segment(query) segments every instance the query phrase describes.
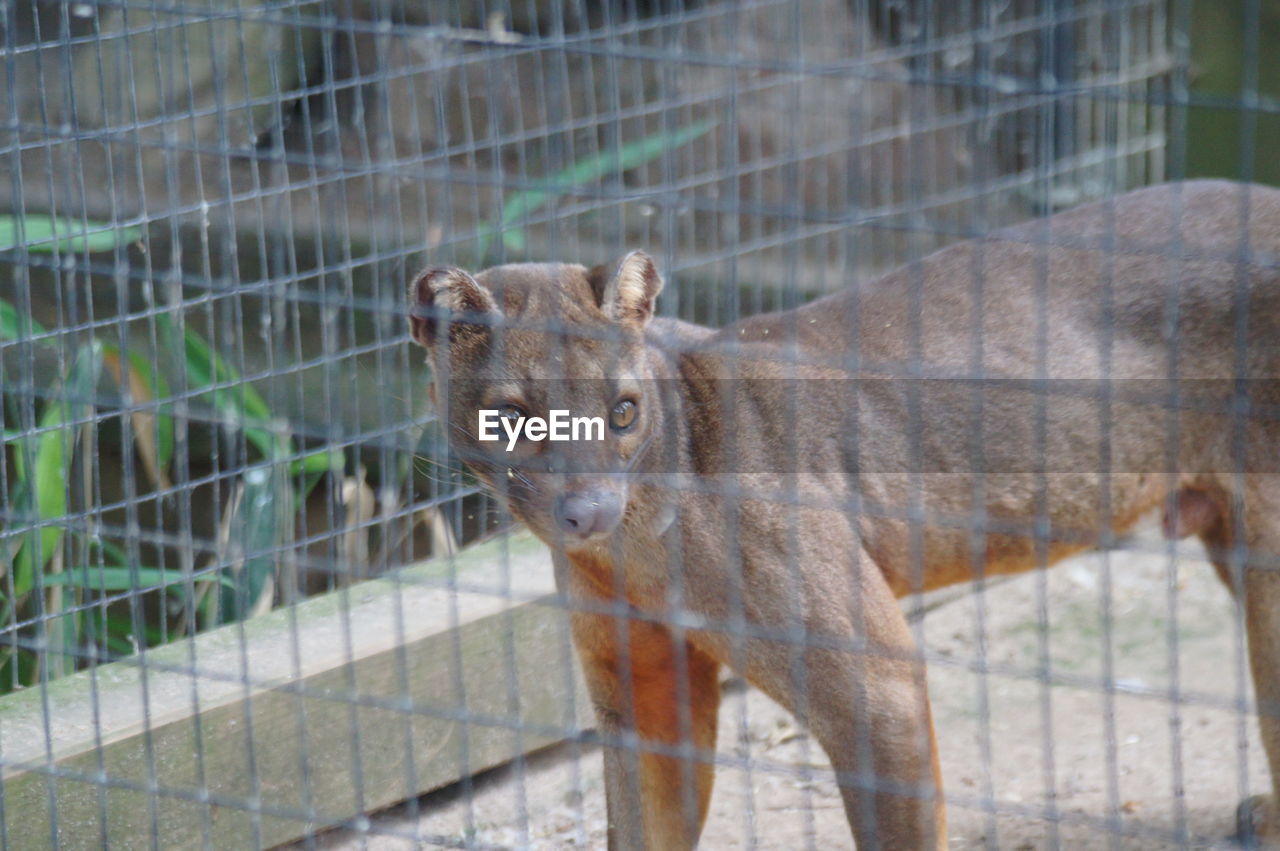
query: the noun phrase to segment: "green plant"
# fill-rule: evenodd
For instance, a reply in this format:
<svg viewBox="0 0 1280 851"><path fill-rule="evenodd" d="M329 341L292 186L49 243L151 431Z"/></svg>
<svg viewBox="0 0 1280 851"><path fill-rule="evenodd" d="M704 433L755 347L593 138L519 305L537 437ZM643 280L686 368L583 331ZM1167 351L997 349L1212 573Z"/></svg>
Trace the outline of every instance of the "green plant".
<svg viewBox="0 0 1280 851"><path fill-rule="evenodd" d="M481 228L478 234L479 254L483 257L487 254L493 237L497 234L508 251L523 251L526 245L526 233L515 224L553 200L568 194L577 187L610 174L620 173L655 160L665 152L685 145L704 135L716 126L716 120L705 119L673 131L651 135L577 162L547 179L544 185L512 193L504 199L501 214L495 224Z"/></svg>
<svg viewBox="0 0 1280 851"><path fill-rule="evenodd" d="M0 692L74 671L88 649L117 654L135 652L140 643L154 644L195 627L197 610L201 625L210 626L269 608L279 579L280 553L293 536L294 516L323 476L343 471L343 453L326 450L301 453L283 418L275 416L264 399L189 325L180 329L166 314L157 317L162 356L150 357L93 338L72 342L63 371L40 401L27 394L5 393L6 427L0 437L8 489L8 533L0 539L0 551L7 573L0 598ZM173 362L194 404L207 404L222 427L238 430L257 457L243 472L237 495L227 506L217 556L221 569L196 573L147 565L70 516L93 515L93 486L74 487L76 473L90 470L98 425L111 416L97 389L108 380L130 404L128 421L137 456L154 488L166 488L174 451L174 415L169 379L153 363ZM123 228L103 234L51 237L76 232L73 224L30 216L18 226L11 217L0 217L0 250L16 246L18 230L28 251L104 250L139 236L137 229ZM29 315L0 298L0 342L21 343L52 352L67 344L70 338L53 335ZM24 621L35 624L20 631L13 624Z"/></svg>
<svg viewBox="0 0 1280 851"><path fill-rule="evenodd" d="M119 647L120 638L77 613L61 615L93 588L102 593L130 589L145 591L165 583L164 571L147 567L122 567L127 562L67 565L64 543L67 535L65 519L70 509L68 490L76 448L91 434L97 387L105 371L111 373L118 385L127 385L136 402L168 396L167 385L142 357L94 339L82 346L38 413L32 412L35 430L6 429L2 440L10 458L9 493L13 519L26 530L6 539L10 547L3 558L11 576L7 588L13 598L3 597L4 624L13 613L31 610L44 615L46 654L50 675L62 674L75 664L75 648L84 641L102 638ZM160 414L133 413L134 433L146 468L159 485L173 452L173 421L162 405ZM44 326L0 299L0 340L11 342L48 336ZM5 660L12 662L12 647L6 649ZM121 585L128 574L135 585ZM20 411L9 419L23 421ZM33 602L33 594L41 595L40 604Z"/></svg>
<svg viewBox="0 0 1280 851"><path fill-rule="evenodd" d="M240 430L261 456L259 463L246 469L228 510L219 539L219 560L225 564L220 573L224 585L218 594L204 594L200 606L202 620L207 626L239 619L269 608L276 584L278 563L274 555L293 535L293 518L317 483L328 473L341 473L345 461L340 451L320 450L300 455L284 419L274 417L267 402L189 326L180 331L167 314L156 317L161 336L170 351L182 351L186 382L195 399L207 401L226 426Z"/></svg>
<svg viewBox="0 0 1280 851"><path fill-rule="evenodd" d="M94 221L77 221L45 215L28 214L23 216L0 215L0 252L22 248L33 253L51 253L55 251L90 252L105 251L140 239L143 233L142 228L131 226L121 227Z"/></svg>

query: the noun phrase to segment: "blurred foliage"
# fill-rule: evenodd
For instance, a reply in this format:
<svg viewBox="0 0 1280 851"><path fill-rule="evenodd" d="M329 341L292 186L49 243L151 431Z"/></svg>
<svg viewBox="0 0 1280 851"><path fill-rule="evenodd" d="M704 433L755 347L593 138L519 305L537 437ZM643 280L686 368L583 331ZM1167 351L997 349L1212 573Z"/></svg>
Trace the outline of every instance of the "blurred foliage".
<svg viewBox="0 0 1280 851"><path fill-rule="evenodd" d="M7 501L0 553L0 693L69 673L90 662L135 652L140 645L154 644L269 609L276 602L283 557L295 535L295 518L312 490L328 474L342 475L344 454L328 450L301 452L285 418L275 416L266 401L189 325L180 328L167 313L155 315L161 348L155 360L95 338L79 339L51 333L30 316L0 298L0 344L27 344L65 365L54 386L34 392L5 388L2 450ZM209 408L219 427L240 434L256 456L243 470L225 507L214 557L204 566L188 571L140 564L123 541L111 541L95 532L94 518L102 515L101 488L92 486L97 428L126 409L136 456L155 491L167 491L175 444L173 395L160 363L169 363L180 375L188 404ZM32 217L19 223L0 220L0 249L20 246L27 251L107 251L140 237L137 229ZM123 473L97 465L98 476Z"/></svg>
<svg viewBox="0 0 1280 851"><path fill-rule="evenodd" d="M1272 154L1280 137L1280 62L1276 58L1280 45L1280 0L1260 0L1256 21L1250 4L1242 0L1194 0L1191 5L1191 95L1216 96L1223 106L1199 105L1189 108L1187 115L1186 177L1244 178L1280 186L1280 160ZM1262 108L1248 106L1246 86L1252 76Z"/></svg>
<svg viewBox="0 0 1280 851"><path fill-rule="evenodd" d="M29 214L24 216L0 215L0 251L22 249L34 253L106 251L139 239L143 233L141 228L115 226L99 222L70 220L44 215Z"/></svg>
<svg viewBox="0 0 1280 851"><path fill-rule="evenodd" d="M604 152L579 160L546 180L545 184L511 193L503 199L500 216L495 224L480 228L477 235L482 263L488 258L491 240L498 233L505 250L517 253L525 251L527 241L525 231L516 225L540 208L571 193L577 188L612 174L618 174L648 163L703 136L717 125L718 121L705 119L673 131L649 135Z"/></svg>

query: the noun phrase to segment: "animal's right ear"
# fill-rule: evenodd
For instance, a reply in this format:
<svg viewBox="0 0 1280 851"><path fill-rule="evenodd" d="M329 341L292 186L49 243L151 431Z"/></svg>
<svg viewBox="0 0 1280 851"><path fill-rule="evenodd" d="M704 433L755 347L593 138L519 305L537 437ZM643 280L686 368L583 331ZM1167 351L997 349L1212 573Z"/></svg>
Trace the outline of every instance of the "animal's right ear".
<svg viewBox="0 0 1280 851"><path fill-rule="evenodd" d="M597 266L587 271L587 279L593 291L598 305L607 316L619 324L642 328L654 314L656 298L662 289L663 282L651 257L644 252L636 250L629 253L611 266Z"/></svg>
<svg viewBox="0 0 1280 851"><path fill-rule="evenodd" d="M430 350L440 342L447 327L448 341L456 341L465 335L480 332L492 326L501 313L491 293L477 282L469 273L457 268L427 268L416 277L410 287L410 332L415 341Z"/></svg>

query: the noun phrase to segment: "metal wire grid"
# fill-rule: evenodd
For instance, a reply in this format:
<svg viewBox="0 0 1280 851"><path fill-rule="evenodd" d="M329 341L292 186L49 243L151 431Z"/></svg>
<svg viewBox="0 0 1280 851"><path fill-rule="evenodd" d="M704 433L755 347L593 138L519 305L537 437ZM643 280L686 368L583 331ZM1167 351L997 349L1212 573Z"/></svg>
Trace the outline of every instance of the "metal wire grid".
<svg viewBox="0 0 1280 851"><path fill-rule="evenodd" d="M4 644L12 661L2 673L10 691L124 657L147 669L218 680L207 668L150 661L146 649L196 632L204 585L266 564L270 589L227 599L234 617L301 600L484 535L499 521L494 507L424 435L423 374L404 341L403 280L424 258L472 265L543 256L602 261L625 246L647 246L672 280L665 311L712 323L800 301L996 225L1183 172L1184 111L1187 96L1188 7L1153 2L956 4L824 3L588 4L90 3L16 3L3 6L4 156L11 179L7 207L17 223L4 291L17 316L39 321L0 343L8 465L0 484L8 552L84 574L79 592L38 569L26 594L8 570ZM346 818L312 798L306 769L301 808L272 802L256 784L242 798L158 783L79 775L48 762L50 838L58 840L56 777L101 784L102 836L107 837L107 788L131 787L151 797L151 842L162 843L159 799L185 799L251 813L258 844L266 815L318 824ZM254 537L251 481L297 482L290 467L323 450L342 457L266 538ZM42 437L70 438L64 510L50 516L24 502L15 464L35 469ZM385 700L351 686L326 699L527 732L581 740L577 727L527 730L522 720ZM86 393L63 386L86 350L108 358L139 356L142 386L101 374ZM101 539L123 548L122 562L166 570L162 581L110 590L92 577L113 563ZM169 418L174 444L166 477L146 472L139 434ZM1243 124L1260 111L1254 27L1239 106ZM225 361L202 382L192 371L188 330ZM1043 629L1039 681L1099 687L1050 670ZM97 253L58 240L131 234ZM66 644L65 624L96 618L101 628ZM649 141L656 153L628 163L620 151L631 141ZM124 617L131 648L111 647L111 619ZM269 457L253 442L254 427L283 444ZM453 576L456 589L511 598L504 586L473 587ZM1250 176L1254 134L1244 133L1241 176ZM30 223L47 212L53 233L42 242ZM50 424L42 414L64 402L68 415ZM1052 744L1046 740L1046 786L1053 788ZM259 394L271 416L254 417L251 393ZM1071 815L1053 811L1049 795L1048 830ZM997 812L989 793L970 803Z"/></svg>

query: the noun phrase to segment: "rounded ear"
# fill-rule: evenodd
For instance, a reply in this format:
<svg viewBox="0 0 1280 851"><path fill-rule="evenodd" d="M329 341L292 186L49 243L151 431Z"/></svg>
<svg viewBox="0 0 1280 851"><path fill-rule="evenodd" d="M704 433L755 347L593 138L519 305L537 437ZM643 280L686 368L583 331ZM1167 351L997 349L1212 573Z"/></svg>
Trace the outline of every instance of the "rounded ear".
<svg viewBox="0 0 1280 851"><path fill-rule="evenodd" d="M440 342L443 329L447 328L448 341L456 341L465 335L485 331L501 313L491 293L477 282L471 275L460 268L427 268L415 278L410 287L410 332L415 341L430 350Z"/></svg>
<svg viewBox="0 0 1280 851"><path fill-rule="evenodd" d="M645 252L637 250L626 255L613 267L611 276L596 276L589 273L602 310L612 319L620 324L642 328L653 316L657 297L663 286L663 281L652 258Z"/></svg>

